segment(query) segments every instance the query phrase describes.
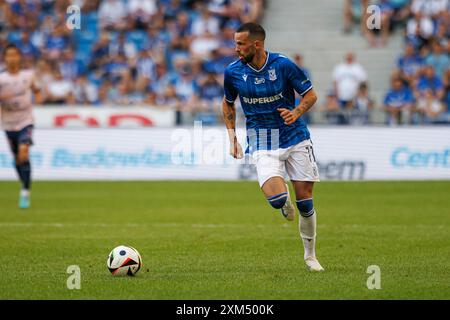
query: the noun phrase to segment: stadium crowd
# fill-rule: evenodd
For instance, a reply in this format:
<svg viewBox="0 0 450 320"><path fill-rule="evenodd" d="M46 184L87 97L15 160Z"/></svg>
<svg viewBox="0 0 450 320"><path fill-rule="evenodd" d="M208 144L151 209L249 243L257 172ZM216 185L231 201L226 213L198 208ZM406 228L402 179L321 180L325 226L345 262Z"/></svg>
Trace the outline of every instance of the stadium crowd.
<svg viewBox="0 0 450 320"><path fill-rule="evenodd" d="M35 68L44 94L44 104L120 105L147 105L176 108L179 124L185 111L190 111L206 123L215 123L219 116L218 107L223 96L222 79L224 68L235 59L233 33L241 23L261 20L264 8L264 0L62 0L0 0L0 49L10 42L16 44L23 53L25 67ZM65 25L70 16L66 9L71 5L77 5L81 10L81 28L72 30Z"/></svg>
<svg viewBox="0 0 450 320"><path fill-rule="evenodd" d="M220 119L220 103L223 96L222 78L225 67L235 59L233 33L241 23L261 20L265 6L265 0L45 0L0 0L0 50L9 42L15 43L23 53L25 67L35 68L41 84L45 105L73 104L94 106L111 105L143 105L177 109L177 124L200 119L206 124L216 124ZM394 29L401 29L405 36L405 51L399 59L391 78L391 87L384 98L382 106L375 106L375 100L370 96L365 69L356 62L356 57L350 53L333 71L333 88L325 100L323 109L329 124L371 124L371 112L378 107L385 111L388 124L410 124L446 122L450 117L450 40L450 13L448 0L345 0L344 17L344 31L349 33L355 20L359 21L360 31L372 47L383 46L387 43L389 35ZM381 30L370 30L366 27L367 5L378 4L381 14ZM68 18L67 9L71 4L81 7L81 28L72 30L65 25ZM308 73L300 54L293 60Z"/></svg>
<svg viewBox="0 0 450 320"><path fill-rule="evenodd" d="M435 0L431 1L419 0L413 0L410 7L410 16L405 27L405 52L398 60L396 69L391 76L391 87L384 100L385 109L388 114L388 123L432 123L447 122L450 108L450 4L448 0Z"/></svg>
<svg viewBox="0 0 450 320"><path fill-rule="evenodd" d="M346 0L344 12L344 32L350 32L353 20L359 21L361 32L368 40L372 47L383 46L387 43L389 35L395 28L401 29L404 34L404 51L398 59L390 80L390 87L383 100L383 109L386 113L386 123L391 125L404 124L450 123L450 1L446 0ZM367 89L363 73L355 71L353 79L361 79L359 92L355 90L350 102L339 99L333 100L333 94L330 94L329 112L331 120L340 123L350 123L352 112L367 114L367 100L363 105L363 109L359 109L360 95ZM367 14L367 5L378 4L381 11L381 30L369 30L366 25ZM336 119L336 111L341 118ZM346 114L342 109L350 110ZM381 39L376 39L379 34Z"/></svg>

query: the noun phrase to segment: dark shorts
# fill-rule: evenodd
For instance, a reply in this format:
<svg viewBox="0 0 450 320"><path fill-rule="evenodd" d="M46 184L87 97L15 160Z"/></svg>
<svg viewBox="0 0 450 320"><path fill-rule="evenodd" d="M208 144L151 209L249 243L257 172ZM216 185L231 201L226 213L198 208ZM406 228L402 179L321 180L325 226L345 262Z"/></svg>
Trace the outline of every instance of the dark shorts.
<svg viewBox="0 0 450 320"><path fill-rule="evenodd" d="M16 154L18 153L18 149L20 144L32 145L33 143L32 137L34 125L29 125L18 131L5 131L8 140L10 145L10 147L13 153Z"/></svg>
<svg viewBox="0 0 450 320"><path fill-rule="evenodd" d="M346 109L348 106L352 101L351 100L347 101L338 99L340 100L338 100L340 108L342 109Z"/></svg>

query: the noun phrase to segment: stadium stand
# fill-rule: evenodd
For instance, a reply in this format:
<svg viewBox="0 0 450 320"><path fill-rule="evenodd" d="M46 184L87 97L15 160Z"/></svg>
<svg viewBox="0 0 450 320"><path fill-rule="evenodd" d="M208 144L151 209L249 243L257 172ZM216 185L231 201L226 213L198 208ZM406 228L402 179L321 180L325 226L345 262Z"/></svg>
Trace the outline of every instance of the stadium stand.
<svg viewBox="0 0 450 320"><path fill-rule="evenodd" d="M83 104L96 106L109 105L146 105L177 108L180 112L178 123L184 123L193 117L182 118L184 114L195 113L193 118L214 124L220 116L216 109L222 95L221 78L225 66L235 59L233 36L235 30L241 23L261 20L265 2L261 0L219 0L203 1L181 0L92 0L88 1L50 0L0 0L0 49L9 42L16 43L24 54L26 67L36 67L45 93L45 104ZM71 5L78 5L81 9L81 28L72 30L66 27L67 9Z"/></svg>
<svg viewBox="0 0 450 320"><path fill-rule="evenodd" d="M384 103L385 108L388 112L387 123L406 124L428 124L439 123L450 124L449 83L448 74L450 70L450 2L446 0L425 1L421 0L412 0L410 7L410 15L407 21L404 38L405 48L404 53L397 59L397 67L391 75L391 81L400 83L400 88L396 89L391 88L386 95ZM409 107L395 105L398 100L408 100L412 100ZM398 116L392 121L393 112ZM404 91L406 93L402 95L397 94Z"/></svg>
<svg viewBox="0 0 450 320"><path fill-rule="evenodd" d="M222 80L224 67L235 59L233 33L241 23L249 21L262 22L268 31L267 48L287 54L311 76L320 97L319 106L306 116L309 123L320 124L421 124L449 123L449 106L449 43L450 17L448 0L317 0L313 2L305 0L210 0L206 1L184 0L0 0L0 49L10 42L16 43L24 54L26 67L35 67L43 85L46 105L58 105L75 104L96 107L116 105L125 106L141 105L162 108L173 108L177 110L177 124L190 124L196 119L212 125L221 122L219 109L222 92ZM367 73L367 80L360 83L349 104L342 108L333 79L334 68L351 52ZM368 30L364 24L369 15L366 9L371 4L378 4L382 14L381 30ZM67 7L73 4L81 8L81 29L71 30L66 27ZM403 85L398 91L390 86L399 77ZM395 104L407 106L394 111L389 105ZM411 98L410 103L398 102L398 94L404 99ZM392 117L392 112L404 115L398 116Z"/></svg>
<svg viewBox="0 0 450 320"><path fill-rule="evenodd" d="M390 89L390 78L392 73L398 74L398 61L405 51L406 44L417 39L408 35L407 30L412 28L414 12L428 16L434 9L434 15L429 18L433 25L431 33L428 38L431 42L426 44L429 50L420 48L418 52L421 60L441 65L438 72L449 68L446 62L449 54L449 17L448 0L422 1L387 0L383 1L346 0L334 1L318 0L313 3L306 1L282 0L268 3L268 10L272 13L265 17L264 23L271 32L268 41L268 47L276 51L286 52L292 56L299 52L303 54L309 69L312 70L312 78L320 97L320 106L311 113L311 122L318 124L359 124L367 122L374 124L393 124L385 110L385 98ZM356 98L351 108L342 109L337 103L336 93L333 89L333 80L332 73L336 65L350 52L354 54L367 73L368 80L361 89L367 92L367 99ZM402 124L448 123L448 99L449 94L448 75L443 71L443 98L438 102L430 98L417 101L417 89L409 112L413 115L404 117ZM383 23L381 30L368 31L362 27L368 13L363 6L379 4L384 21L389 17L389 28L388 38L382 39ZM429 115L435 119L428 119L420 109L427 105L431 105ZM435 38L440 39L441 49L436 46L435 53L431 52L432 43ZM289 9L296 5L309 10L293 11ZM364 108L362 113L358 108L362 100ZM421 65L419 75L423 73ZM343 29L338 27L344 25Z"/></svg>
<svg viewBox="0 0 450 320"><path fill-rule="evenodd" d="M386 112L386 123L390 125L409 124L420 124L449 123L449 92L447 74L450 69L449 47L450 13L450 4L448 0L411 0L381 0L377 1L357 0L347 0L345 8L345 31L349 31L350 17L351 12L357 11L356 6L362 11L362 15L366 14L364 8L371 4L378 4L382 17L381 24L381 45L385 45L389 34L397 26L404 34L404 47L403 52L398 58L390 81L391 85L384 96L383 108ZM363 33L369 41L372 47L376 47L375 33L366 29Z"/></svg>

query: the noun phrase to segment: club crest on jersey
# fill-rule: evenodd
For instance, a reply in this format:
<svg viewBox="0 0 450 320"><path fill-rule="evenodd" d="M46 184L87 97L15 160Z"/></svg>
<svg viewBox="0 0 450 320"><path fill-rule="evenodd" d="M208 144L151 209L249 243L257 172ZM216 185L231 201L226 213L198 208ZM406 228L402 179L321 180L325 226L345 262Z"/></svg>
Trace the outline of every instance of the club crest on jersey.
<svg viewBox="0 0 450 320"><path fill-rule="evenodd" d="M247 77L249 77L245 74L242 76L245 82L247 81Z"/></svg>
<svg viewBox="0 0 450 320"><path fill-rule="evenodd" d="M265 78L255 78L255 83L254 81L255 85L266 83L265 82Z"/></svg>
<svg viewBox="0 0 450 320"><path fill-rule="evenodd" d="M275 69L269 69L268 71L269 75L269 79L272 81L278 80L277 79L277 77Z"/></svg>

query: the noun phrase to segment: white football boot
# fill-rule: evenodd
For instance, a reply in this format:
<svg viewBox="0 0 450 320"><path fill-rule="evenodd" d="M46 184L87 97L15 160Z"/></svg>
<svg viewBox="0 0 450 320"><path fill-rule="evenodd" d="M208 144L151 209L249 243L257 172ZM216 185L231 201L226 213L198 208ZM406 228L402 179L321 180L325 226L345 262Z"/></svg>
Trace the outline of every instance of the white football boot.
<svg viewBox="0 0 450 320"><path fill-rule="evenodd" d="M320 272L324 271L324 269L320 264L316 257L315 257L309 256L311 257L307 257L305 260L306 265L309 271L316 272Z"/></svg>

